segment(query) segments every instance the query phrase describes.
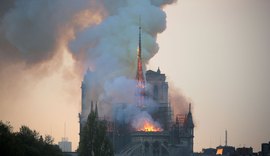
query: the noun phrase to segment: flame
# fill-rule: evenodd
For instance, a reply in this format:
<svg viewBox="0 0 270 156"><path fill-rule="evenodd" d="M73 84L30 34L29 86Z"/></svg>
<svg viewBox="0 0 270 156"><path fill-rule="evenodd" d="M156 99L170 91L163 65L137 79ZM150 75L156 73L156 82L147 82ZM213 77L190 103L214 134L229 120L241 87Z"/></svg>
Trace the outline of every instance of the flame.
<svg viewBox="0 0 270 156"><path fill-rule="evenodd" d="M216 155L222 155L223 153L223 149L221 148L219 149L217 149Z"/></svg>
<svg viewBox="0 0 270 156"><path fill-rule="evenodd" d="M144 120L143 127L139 128L138 132L139 131L150 132L158 132L162 131L162 127L161 129L159 125L154 123L147 120Z"/></svg>

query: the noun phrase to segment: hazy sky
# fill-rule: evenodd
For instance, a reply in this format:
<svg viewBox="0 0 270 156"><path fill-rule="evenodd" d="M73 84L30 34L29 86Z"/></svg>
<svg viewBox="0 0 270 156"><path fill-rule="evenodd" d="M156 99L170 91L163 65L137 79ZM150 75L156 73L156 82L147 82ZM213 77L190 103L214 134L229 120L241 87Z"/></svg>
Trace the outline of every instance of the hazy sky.
<svg viewBox="0 0 270 156"><path fill-rule="evenodd" d="M169 83L179 89L192 103L195 126L195 152L207 147L215 147L220 144L224 144L224 130L228 129L228 145L254 147L256 151L260 150L260 143L270 141L270 126L269 122L270 112L270 50L270 0L183 0L165 8L167 15L167 29L157 37L160 49L157 55L150 61L149 68L155 70L159 67L167 76ZM1 69L0 74L1 78L0 91L0 120L10 121L16 130L24 124L38 131L42 134L51 134L57 142L64 136L64 123L67 127L66 134L73 143L73 149L77 148L79 127L78 120L78 114L80 110L80 91L81 75L73 67L74 62L70 54L60 48L57 54L37 67L30 67L19 61L14 62L0 60Z"/></svg>
<svg viewBox="0 0 270 156"><path fill-rule="evenodd" d="M166 72L168 77L193 103L194 117L196 125L195 132L195 151L199 151L202 147L215 147L220 144L224 144L224 130L228 129L228 144L236 146L253 146L257 152L262 142L268 142L270 139L270 125L269 121L270 113L270 38L270 1L266 0L226 0L221 1L211 0L184 0L173 6L169 6L165 9L167 13L167 28L165 32L159 36L160 50L158 54L150 63L150 67L161 67L161 71Z"/></svg>

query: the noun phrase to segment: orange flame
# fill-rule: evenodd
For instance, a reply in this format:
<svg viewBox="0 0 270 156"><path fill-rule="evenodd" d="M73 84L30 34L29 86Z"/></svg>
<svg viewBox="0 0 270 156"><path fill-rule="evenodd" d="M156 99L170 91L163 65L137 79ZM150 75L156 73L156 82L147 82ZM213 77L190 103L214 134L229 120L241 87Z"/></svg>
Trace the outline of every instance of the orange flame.
<svg viewBox="0 0 270 156"><path fill-rule="evenodd" d="M143 127L139 128L139 131L150 132L159 132L163 130L158 126L158 125L146 120L144 120Z"/></svg>

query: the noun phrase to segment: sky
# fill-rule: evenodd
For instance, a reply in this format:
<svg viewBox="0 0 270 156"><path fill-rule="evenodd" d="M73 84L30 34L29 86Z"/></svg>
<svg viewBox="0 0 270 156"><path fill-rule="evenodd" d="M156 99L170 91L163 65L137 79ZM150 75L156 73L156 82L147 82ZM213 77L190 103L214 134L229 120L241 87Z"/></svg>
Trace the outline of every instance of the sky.
<svg viewBox="0 0 270 156"><path fill-rule="evenodd" d="M159 45L159 51L150 61L146 68L156 70L159 66L162 73L166 74L170 87L178 89L192 104L192 109L195 125L194 151L199 151L203 148L224 145L225 130L228 130L228 144L237 147L253 147L255 151L260 151L260 144L270 140L270 126L268 120L270 116L270 64L269 60L270 56L270 18L270 0L205 0L201 1L195 0L181 0L174 4L165 6L167 24L166 31L157 35L157 41ZM26 125L42 134L48 134L54 136L56 144L64 135L64 128L66 124L66 135L72 142L74 150L77 146L79 129L78 116L80 109L80 89L83 70L79 69L74 58L65 48L66 38L72 36L74 32L64 30L59 34L54 34L61 39L58 44L53 44L47 51L56 51L55 55L43 54L45 59L36 64L34 57L25 58L22 56L6 57L5 53L10 49L5 39L0 38L0 61L0 77L1 81L0 88L0 120L9 121L16 131L22 125ZM57 24L44 27L41 24L40 29L55 27ZM24 45L28 45L29 40L26 36ZM54 17L54 20L65 20L61 17ZM86 20L88 16L86 16L79 20ZM65 23L66 27L70 27L70 23ZM0 32L6 29L1 26ZM38 47L30 47L36 51ZM21 57L29 61L21 61ZM84 27L78 23L77 27ZM4 15L2 10L0 17ZM19 47L23 51L25 47Z"/></svg>
<svg viewBox="0 0 270 156"><path fill-rule="evenodd" d="M254 147L257 152L260 148L260 143L270 141L270 126L268 121L270 114L270 65L269 61L270 55L270 47L269 43L270 39L270 1L232 0L225 1L205 0L202 1L190 0L188 1L179 1L176 5L165 8L167 15L167 30L157 38L160 45L160 51L151 61L149 66L155 68L160 67L162 71L166 73L169 80L173 82L175 86L181 90L183 94L190 98L193 105L193 113L195 121L195 151L200 151L201 148L208 147L215 147L220 144L224 145L225 128L228 130L228 145L239 146Z"/></svg>

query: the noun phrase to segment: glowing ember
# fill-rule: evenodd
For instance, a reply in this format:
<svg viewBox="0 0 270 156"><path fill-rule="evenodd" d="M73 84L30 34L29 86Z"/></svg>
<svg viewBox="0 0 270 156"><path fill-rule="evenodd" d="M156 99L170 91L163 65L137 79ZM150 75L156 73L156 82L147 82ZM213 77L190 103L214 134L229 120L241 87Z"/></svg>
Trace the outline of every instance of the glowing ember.
<svg viewBox="0 0 270 156"><path fill-rule="evenodd" d="M149 121L145 120L144 119L143 127L140 128L139 131L152 132L158 132L162 131L162 130L158 124L157 123L153 123Z"/></svg>

